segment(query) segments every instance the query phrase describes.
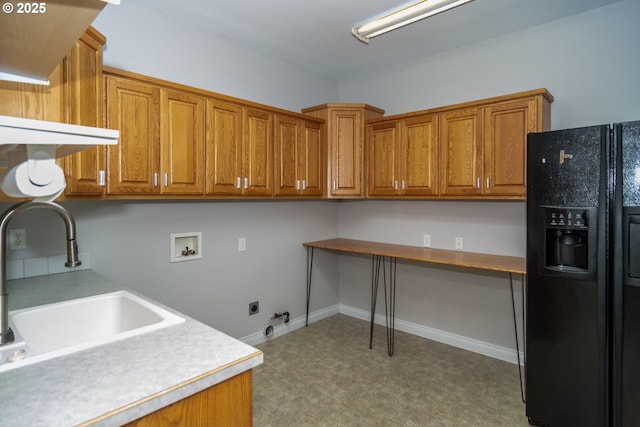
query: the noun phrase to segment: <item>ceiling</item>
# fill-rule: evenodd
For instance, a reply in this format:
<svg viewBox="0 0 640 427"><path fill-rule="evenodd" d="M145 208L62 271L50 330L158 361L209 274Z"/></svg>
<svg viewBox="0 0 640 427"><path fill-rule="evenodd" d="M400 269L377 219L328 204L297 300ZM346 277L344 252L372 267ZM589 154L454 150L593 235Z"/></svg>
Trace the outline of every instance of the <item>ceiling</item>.
<svg viewBox="0 0 640 427"><path fill-rule="evenodd" d="M405 3L401 0L152 0L126 0L139 6L157 11L190 26L198 27L203 31L251 48L337 80L346 79L374 70L382 69L396 64L425 59L432 55L580 13L622 0L475 0L467 4L372 39L369 45L360 42L350 33L353 26Z"/></svg>

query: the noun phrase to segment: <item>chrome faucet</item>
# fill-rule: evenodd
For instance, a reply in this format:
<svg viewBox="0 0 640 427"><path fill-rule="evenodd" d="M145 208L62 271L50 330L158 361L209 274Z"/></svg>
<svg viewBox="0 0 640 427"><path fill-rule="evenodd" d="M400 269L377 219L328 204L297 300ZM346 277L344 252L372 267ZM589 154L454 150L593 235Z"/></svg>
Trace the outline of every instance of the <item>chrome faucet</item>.
<svg viewBox="0 0 640 427"><path fill-rule="evenodd" d="M78 258L78 250L76 240L76 227L74 219L68 211L60 205L53 202L41 201L26 201L14 205L4 212L0 218L0 346L10 343L14 341L14 336L13 332L9 326L8 315L8 297L6 281L6 261L7 227L11 219L17 214L24 211L36 208L42 208L51 210L57 213L65 222L67 235L67 261L64 266L71 267L79 266L81 262Z"/></svg>

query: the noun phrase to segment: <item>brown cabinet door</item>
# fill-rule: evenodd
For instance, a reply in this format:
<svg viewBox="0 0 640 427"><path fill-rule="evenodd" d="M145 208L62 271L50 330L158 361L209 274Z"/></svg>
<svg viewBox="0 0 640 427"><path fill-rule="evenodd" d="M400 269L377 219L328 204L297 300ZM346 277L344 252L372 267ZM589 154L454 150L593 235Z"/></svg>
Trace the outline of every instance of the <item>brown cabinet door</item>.
<svg viewBox="0 0 640 427"><path fill-rule="evenodd" d="M108 76L106 80L107 100L107 128L118 129L120 133L119 144L108 147L108 186L107 193L112 194L151 194L159 192L160 155L159 151L160 143L160 89L154 86L122 78Z"/></svg>
<svg viewBox="0 0 640 427"><path fill-rule="evenodd" d="M363 165L364 161L363 150L363 115L361 111L355 110L332 110L329 115L328 124L330 134L328 135L329 153L330 186L329 195L337 197L363 197Z"/></svg>
<svg viewBox="0 0 640 427"><path fill-rule="evenodd" d="M275 142L275 166L276 170L275 195L280 196L294 196L299 195L302 188L301 167L304 162L300 161L301 151L301 126L296 118L284 116L279 114L275 116L274 136Z"/></svg>
<svg viewBox="0 0 640 427"><path fill-rule="evenodd" d="M102 47L105 40L89 29L78 41L63 60L63 75L65 91L66 119L67 123L96 127L103 127L103 91L102 68ZM97 146L79 152L64 158L65 170L67 185L64 195L76 195L101 196L105 193L106 185L106 146Z"/></svg>
<svg viewBox="0 0 640 427"><path fill-rule="evenodd" d="M485 107L484 112L485 123L484 128L484 164L485 178L483 183L485 187L484 194L509 196L514 195L526 195L526 143L527 133L537 131L536 99L527 99L519 101L505 102Z"/></svg>
<svg viewBox="0 0 640 427"><path fill-rule="evenodd" d="M368 151L368 196L396 196L401 186L399 175L398 146L399 141L399 123L396 121L370 125L368 131L367 147Z"/></svg>
<svg viewBox="0 0 640 427"><path fill-rule="evenodd" d="M311 197L322 196L324 192L324 186L323 182L324 172L323 153L321 141L321 127L319 123L282 115L275 115L275 156L274 160L275 168L275 196L294 196Z"/></svg>
<svg viewBox="0 0 640 427"><path fill-rule="evenodd" d="M155 427L160 426L191 427L251 427L253 423L252 384L252 371L247 371L225 381L158 410L125 425L125 427Z"/></svg>
<svg viewBox="0 0 640 427"><path fill-rule="evenodd" d="M302 194L309 197L314 196L320 197L324 195L324 148L322 144L321 133L322 125L316 122L302 121L301 151L300 160L302 164L300 168L302 181Z"/></svg>
<svg viewBox="0 0 640 427"><path fill-rule="evenodd" d="M273 115L269 112L253 108L245 107L243 117L244 135L242 151L243 164L242 183L243 194L255 196L269 196L273 195Z"/></svg>
<svg viewBox="0 0 640 427"><path fill-rule="evenodd" d="M204 101L202 97L175 90L162 89L161 122L162 126L161 147L162 166L161 171L161 194L203 194L204 190Z"/></svg>
<svg viewBox="0 0 640 427"><path fill-rule="evenodd" d="M466 109L448 111L440 114L440 195L465 196L482 195L482 110L478 108L468 108Z"/></svg>
<svg viewBox="0 0 640 427"><path fill-rule="evenodd" d="M437 194L437 169L438 165L437 152L437 140L438 136L437 127L437 114L416 117L405 120L402 125L402 141L399 159L403 166L401 174L401 193L407 196L431 196Z"/></svg>
<svg viewBox="0 0 640 427"><path fill-rule="evenodd" d="M242 136L243 129L242 122L243 110L241 105L207 98L206 105L207 114L206 159L206 193L210 195L230 195L241 194L242 154Z"/></svg>

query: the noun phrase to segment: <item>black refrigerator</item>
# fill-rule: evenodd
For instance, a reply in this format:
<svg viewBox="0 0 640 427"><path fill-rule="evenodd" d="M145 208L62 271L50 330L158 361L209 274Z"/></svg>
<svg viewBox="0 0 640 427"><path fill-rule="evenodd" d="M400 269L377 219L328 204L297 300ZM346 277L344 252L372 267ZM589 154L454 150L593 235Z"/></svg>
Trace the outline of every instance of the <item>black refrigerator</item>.
<svg viewBox="0 0 640 427"><path fill-rule="evenodd" d="M640 121L614 124L529 134L527 153L527 253L525 365L526 413L530 424L553 427L640 427Z"/></svg>

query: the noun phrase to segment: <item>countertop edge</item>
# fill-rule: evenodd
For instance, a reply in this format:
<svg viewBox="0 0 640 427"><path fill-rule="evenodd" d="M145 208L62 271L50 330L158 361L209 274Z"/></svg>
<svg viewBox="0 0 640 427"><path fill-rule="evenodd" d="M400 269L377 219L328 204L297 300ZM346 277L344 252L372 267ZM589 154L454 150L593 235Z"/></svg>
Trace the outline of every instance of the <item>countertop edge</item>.
<svg viewBox="0 0 640 427"><path fill-rule="evenodd" d="M129 423L188 397L254 368L263 362L263 353L259 350L252 354L236 361L220 367L165 390L154 394L124 407L116 409L99 417L82 423L78 427L98 426Z"/></svg>

